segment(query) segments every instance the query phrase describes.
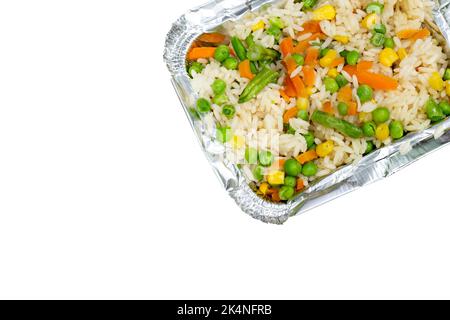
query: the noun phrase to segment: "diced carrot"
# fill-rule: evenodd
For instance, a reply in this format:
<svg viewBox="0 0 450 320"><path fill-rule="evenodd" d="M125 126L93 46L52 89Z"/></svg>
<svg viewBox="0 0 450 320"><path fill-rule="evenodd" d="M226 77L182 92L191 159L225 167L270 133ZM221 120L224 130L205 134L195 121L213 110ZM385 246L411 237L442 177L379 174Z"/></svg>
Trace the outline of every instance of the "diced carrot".
<svg viewBox="0 0 450 320"><path fill-rule="evenodd" d="M403 40L404 39L408 39L415 35L419 30L415 29L406 29L399 31L397 34L398 37Z"/></svg>
<svg viewBox="0 0 450 320"><path fill-rule="evenodd" d="M313 160L317 159L318 157L318 156L315 150L310 150L302 154L297 157L296 156L296 160L302 164L302 165Z"/></svg>
<svg viewBox="0 0 450 320"><path fill-rule="evenodd" d="M290 97L287 95L285 91L280 89L279 92L282 98L287 102L291 101L290 100Z"/></svg>
<svg viewBox="0 0 450 320"><path fill-rule="evenodd" d="M305 187L305 185L303 179L299 178L298 177L296 187L296 191L298 192L304 189Z"/></svg>
<svg viewBox="0 0 450 320"><path fill-rule="evenodd" d="M285 81L285 93L290 97L297 97L297 93L293 83L292 82L291 78L288 76L286 76Z"/></svg>
<svg viewBox="0 0 450 320"><path fill-rule="evenodd" d="M319 49L318 49L314 47L311 47L306 50L305 65L308 65L313 67L317 65L320 52Z"/></svg>
<svg viewBox="0 0 450 320"><path fill-rule="evenodd" d="M203 42L216 44L221 43L225 40L225 36L219 33L203 33L198 39L198 40Z"/></svg>
<svg viewBox="0 0 450 320"><path fill-rule="evenodd" d="M289 37L287 37L282 40L280 44L280 49L283 55L283 57L285 57L292 53L293 53L294 50L293 39Z"/></svg>
<svg viewBox="0 0 450 320"><path fill-rule="evenodd" d="M289 121L290 119L296 117L298 112L298 109L296 107L292 107L294 108L289 109L284 113L283 117L283 121L285 124L290 122Z"/></svg>
<svg viewBox="0 0 450 320"><path fill-rule="evenodd" d="M298 66L295 60L290 56L289 56L284 59L284 63L286 67L287 71L289 75L296 70Z"/></svg>
<svg viewBox="0 0 450 320"><path fill-rule="evenodd" d="M279 195L279 191L275 189L274 190L274 191L271 196L272 200L275 202L281 202L281 199Z"/></svg>
<svg viewBox="0 0 450 320"><path fill-rule="evenodd" d="M286 160L287 159L280 159L279 158L278 163L279 168L283 168L285 164Z"/></svg>
<svg viewBox="0 0 450 320"><path fill-rule="evenodd" d="M321 33L322 31L320 25L320 21L312 20L305 22L302 26L302 28L305 29L297 34L300 35L301 35L309 33Z"/></svg>
<svg viewBox="0 0 450 320"><path fill-rule="evenodd" d="M297 95L295 96L300 97L307 97L305 85L301 79L298 75L292 78L291 79L291 80L293 84Z"/></svg>
<svg viewBox="0 0 450 320"><path fill-rule="evenodd" d="M316 73L313 67L309 66L304 66L302 70L303 72L303 79L306 86L312 86L315 84L316 78Z"/></svg>
<svg viewBox="0 0 450 320"><path fill-rule="evenodd" d="M254 78L254 74L252 73L250 65L250 61L247 59L246 59L239 64L239 70L240 76L251 80L252 79Z"/></svg>
<svg viewBox="0 0 450 320"><path fill-rule="evenodd" d="M393 90L397 89L398 85L398 81L390 77L384 75L371 72L367 71L359 71L361 72L357 72L357 77L360 84L370 85L373 89L378 90Z"/></svg>
<svg viewBox="0 0 450 320"><path fill-rule="evenodd" d="M348 102L347 103L349 107L348 112L349 115L357 115L358 111L357 113L357 103L353 101L350 101Z"/></svg>
<svg viewBox="0 0 450 320"><path fill-rule="evenodd" d="M334 114L334 112L332 104L330 101L328 101L323 104L323 111L330 114Z"/></svg>
<svg viewBox="0 0 450 320"><path fill-rule="evenodd" d="M414 35L410 38L410 40L415 41L419 39L423 39L431 35L429 30L425 28L426 29L422 29L419 31Z"/></svg>
<svg viewBox="0 0 450 320"><path fill-rule="evenodd" d="M341 57L337 58L329 65L329 68L334 68L340 65L345 63L345 58Z"/></svg>
<svg viewBox="0 0 450 320"><path fill-rule="evenodd" d="M347 65L342 69L351 76L355 75L357 71L357 67L355 66Z"/></svg>
<svg viewBox="0 0 450 320"><path fill-rule="evenodd" d="M308 40L304 40L306 41L301 41L294 47L293 52L293 53L304 54L307 49L311 46Z"/></svg>
<svg viewBox="0 0 450 320"><path fill-rule="evenodd" d="M195 48L194 48L189 52L187 57L189 61L190 60L195 60L203 58L209 58L214 57L214 55L216 48L214 47L197 47Z"/></svg>
<svg viewBox="0 0 450 320"><path fill-rule="evenodd" d="M370 70L373 66L373 62L371 61L362 61L357 64L357 72L362 71L366 71Z"/></svg>
<svg viewBox="0 0 450 320"><path fill-rule="evenodd" d="M343 87L338 91L337 100L339 101L348 103L348 102L352 101L352 90L350 85L347 85Z"/></svg>

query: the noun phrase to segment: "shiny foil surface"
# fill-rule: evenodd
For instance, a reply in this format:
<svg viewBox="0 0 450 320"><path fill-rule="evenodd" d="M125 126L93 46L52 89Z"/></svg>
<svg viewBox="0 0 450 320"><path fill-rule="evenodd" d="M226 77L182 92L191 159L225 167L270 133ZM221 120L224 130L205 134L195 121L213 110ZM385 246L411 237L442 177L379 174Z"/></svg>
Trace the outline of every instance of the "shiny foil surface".
<svg viewBox="0 0 450 320"><path fill-rule="evenodd" d="M342 167L327 177L315 181L303 192L285 204L278 204L267 201L259 197L250 187L244 176L236 166L225 159L225 147L215 139L215 123L206 119L198 120L187 111L196 102L197 96L190 84L190 79L186 71L186 55L193 41L201 34L215 29L226 21L238 19L251 10L255 10L267 3L276 3L278 0L215 0L193 9L182 16L174 23L166 38L164 54L164 59L170 74L171 80L183 108L202 149L223 186L241 209L254 218L267 223L282 224L290 217L303 213L320 205L361 187L389 176L431 152L436 150L450 143L450 118L443 121L424 131L417 133L411 133L391 145L383 147L364 157L361 161ZM450 0L440 0L433 11L434 21L429 21L431 28L437 32L441 33L446 42L450 42ZM413 148L407 153L401 152L403 144L409 144Z"/></svg>

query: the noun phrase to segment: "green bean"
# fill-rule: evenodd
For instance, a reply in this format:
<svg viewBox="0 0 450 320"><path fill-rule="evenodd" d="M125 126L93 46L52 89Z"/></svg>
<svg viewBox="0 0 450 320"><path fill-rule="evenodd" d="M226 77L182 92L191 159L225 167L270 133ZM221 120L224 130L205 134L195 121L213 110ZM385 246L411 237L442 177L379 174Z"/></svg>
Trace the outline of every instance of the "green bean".
<svg viewBox="0 0 450 320"><path fill-rule="evenodd" d="M255 45L255 43L254 39L253 34L250 34L245 40L246 43L248 47L253 46L251 45Z"/></svg>
<svg viewBox="0 0 450 320"><path fill-rule="evenodd" d="M306 134L302 136L305 138L305 139L307 143L307 148L310 149L314 144L315 138L313 134L309 132Z"/></svg>
<svg viewBox="0 0 450 320"><path fill-rule="evenodd" d="M256 75L248 84L242 93L239 99L239 103L243 103L247 102L256 97L256 95L260 92L270 83L277 80L279 76L279 73L272 70L268 68L263 68L263 70Z"/></svg>
<svg viewBox="0 0 450 320"><path fill-rule="evenodd" d="M256 62L252 61L250 63L250 67L251 71L253 74L257 74L258 72L258 68Z"/></svg>
<svg viewBox="0 0 450 320"><path fill-rule="evenodd" d="M234 50L239 59L242 61L247 59L247 51L243 44L239 38L235 36L234 35L231 39L231 43Z"/></svg>
<svg viewBox="0 0 450 320"><path fill-rule="evenodd" d="M362 129L344 120L335 117L327 113L320 111L316 110L312 116L312 121L324 126L328 128L331 128L336 130L344 135L348 136L352 138L361 138L363 135Z"/></svg>

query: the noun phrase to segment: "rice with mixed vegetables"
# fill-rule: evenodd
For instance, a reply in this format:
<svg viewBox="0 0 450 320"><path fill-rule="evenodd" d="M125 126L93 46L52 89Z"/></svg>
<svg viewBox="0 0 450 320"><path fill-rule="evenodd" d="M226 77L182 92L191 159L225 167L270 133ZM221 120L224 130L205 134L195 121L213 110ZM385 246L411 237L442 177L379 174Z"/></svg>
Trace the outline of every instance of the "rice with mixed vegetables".
<svg viewBox="0 0 450 320"><path fill-rule="evenodd" d="M327 175L344 165L357 161L374 150L401 138L409 132L420 131L450 115L450 105L447 97L450 93L450 72L446 53L432 20L431 13L434 2L425 0L389 0L374 2L370 0L286 0L249 13L239 20L227 22L214 33L203 34L193 45L188 54L188 71L192 79L191 84L200 97L192 111L207 121L215 121L217 129L216 138L227 147L229 159L240 166L245 176L261 196L276 202L288 200L306 188L314 180ZM404 146L405 153L411 148Z"/></svg>

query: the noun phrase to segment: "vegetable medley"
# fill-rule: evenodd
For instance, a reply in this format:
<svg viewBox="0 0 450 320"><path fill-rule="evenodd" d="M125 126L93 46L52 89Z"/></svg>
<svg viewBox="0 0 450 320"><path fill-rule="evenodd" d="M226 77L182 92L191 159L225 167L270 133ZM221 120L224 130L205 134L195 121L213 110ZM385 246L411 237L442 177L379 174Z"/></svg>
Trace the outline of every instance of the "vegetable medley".
<svg viewBox="0 0 450 320"><path fill-rule="evenodd" d="M244 40L234 36L230 38L219 33L207 33L199 37L187 54L188 63L187 70L190 76L202 72L206 61L215 60L228 70L237 70L241 76L249 81L239 98L238 105L251 101L271 83L277 83L282 75L273 68L274 63L282 61L286 74L283 85L279 92L280 96L287 101L296 100L296 105L285 112L283 118L286 133L296 133L289 125L291 118L296 118L332 129L349 138L365 138L367 143L366 155L377 149L375 141L396 140L402 138L407 132L402 121L392 118L389 109L376 103L375 92L396 90L399 84L396 78L372 71L375 62L389 68L394 68L410 54L403 48L397 48L393 38L395 36L402 40L416 41L430 36L430 32L427 28L402 30L396 34L388 34L386 26L379 21L384 9L383 4L376 2L369 3L365 9L367 14L361 22L361 27L371 34L370 43L372 47L381 49L377 61L364 61L362 52L355 50L335 50L336 44L344 45L349 42L349 37L336 35L329 46L322 48L325 36L321 28L321 21L336 19L336 8L329 4L317 6L317 0L303 0L303 11L312 11L312 19L302 25L303 31L298 32L295 38L289 37L283 30L285 26L280 18L271 18L268 24L261 20L252 26L252 31L262 30L276 39L279 49L266 48L255 42L252 33ZM245 149L245 162L254 166L252 172L255 179L259 181L256 187L260 195L275 202L286 201L305 189L305 177L314 177L318 171L316 160L330 155L335 147L335 143L330 140L316 145L314 133L303 134L308 150L294 158L276 160L271 151L249 148ZM200 116L211 112L213 104L222 107L222 115L231 120L236 114L236 105L231 105L225 93L227 85L222 79L216 79L211 86L214 97L199 97L193 112ZM326 91L337 96L338 103L334 105L329 101L322 101L322 110L310 110L311 97L320 69L327 69L326 76L321 79ZM432 123L440 121L450 114L450 103L446 100L436 101L431 97L424 106L424 111ZM429 79L429 88L438 91L446 91L450 96L450 69L447 69L443 77L436 70ZM216 138L223 144L233 139L231 129L225 126L217 128ZM376 105L371 112L361 112L359 106L372 103ZM265 169L272 166L278 160L279 169L268 173ZM352 80L356 77L359 86L356 89Z"/></svg>

